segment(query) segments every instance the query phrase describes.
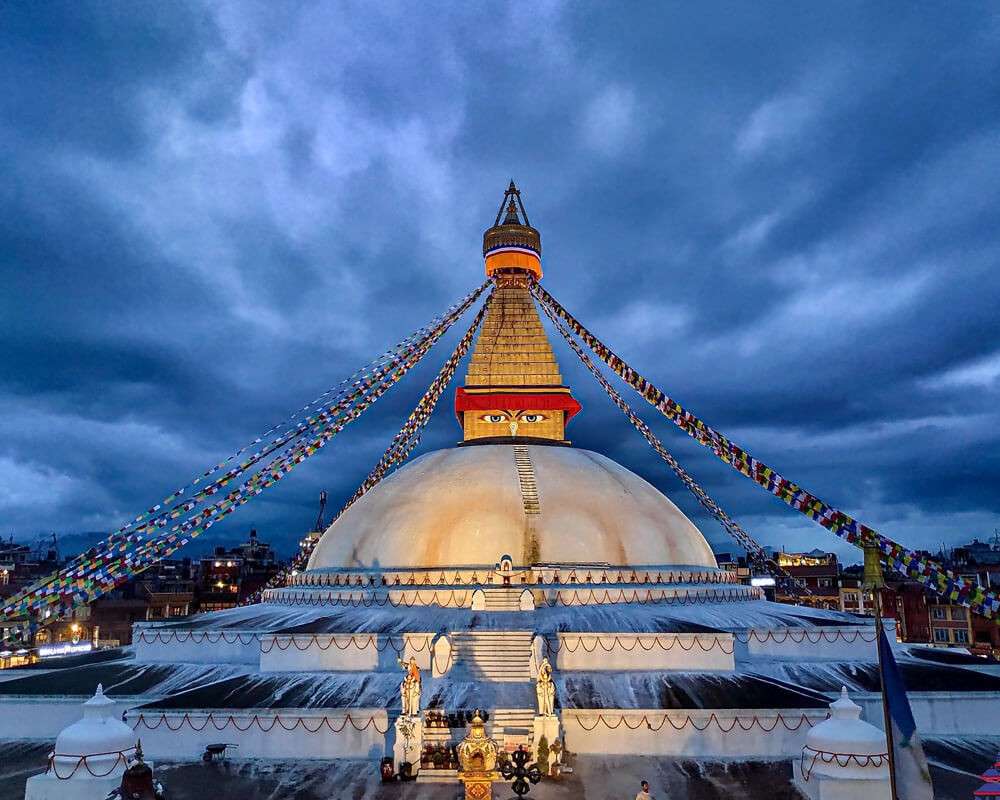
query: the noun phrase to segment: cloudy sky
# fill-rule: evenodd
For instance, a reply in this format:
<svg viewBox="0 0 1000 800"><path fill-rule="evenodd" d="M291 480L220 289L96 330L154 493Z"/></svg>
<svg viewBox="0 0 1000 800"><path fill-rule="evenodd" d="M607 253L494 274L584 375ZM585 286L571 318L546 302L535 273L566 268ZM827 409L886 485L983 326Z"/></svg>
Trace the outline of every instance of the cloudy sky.
<svg viewBox="0 0 1000 800"><path fill-rule="evenodd" d="M682 403L792 479L904 543L924 548L989 536L1000 521L1000 18L992 4L829 4L357 3L9 3L0 14L0 534L108 530L214 463L420 325L482 280L481 237L511 176L517 181L545 247L546 287L601 337ZM204 538L210 542L240 538L252 524L286 551L315 518L315 496L325 487L337 506L364 477L450 348L451 336L393 393L316 457ZM717 462L662 419L647 417L698 479L760 542L794 549L836 545L837 540ZM559 343L556 352L586 411L569 427L574 443L607 453L664 489L723 548L727 542ZM427 431L422 450L450 446L459 438L449 394Z"/></svg>

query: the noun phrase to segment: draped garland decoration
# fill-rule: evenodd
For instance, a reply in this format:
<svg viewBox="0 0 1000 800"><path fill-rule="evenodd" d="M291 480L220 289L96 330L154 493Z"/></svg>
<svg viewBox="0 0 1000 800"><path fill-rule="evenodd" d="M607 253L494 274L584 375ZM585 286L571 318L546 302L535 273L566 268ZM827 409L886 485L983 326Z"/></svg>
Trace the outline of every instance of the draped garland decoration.
<svg viewBox="0 0 1000 800"><path fill-rule="evenodd" d="M150 724L150 719L155 719L155 714L140 713L133 728L137 730L140 725L151 731L164 726L171 732L177 732L186 725L195 732L200 732L211 726L214 730L220 732L229 728L242 733L256 727L261 733L268 733L278 727L288 733L300 729L311 734L317 733L325 727L329 733L341 733L350 725L353 730L360 733L370 729L382 736L388 731L388 725L381 728L374 714L360 725L349 712L344 716L339 726L329 716L315 717L281 715L275 714L272 718L265 714L255 713L249 716L236 714L216 715L210 712L205 716L201 726L196 725L190 713L182 714L176 727L170 723L171 716L161 713L154 724ZM310 728L307 720L317 720L315 727ZM246 724L241 727L238 720L242 717L246 719Z"/></svg>
<svg viewBox="0 0 1000 800"><path fill-rule="evenodd" d="M756 728L765 733L771 733L780 725L789 732L796 732L804 725L810 728L815 724L805 713L795 717L787 717L780 713L773 715L734 716L728 726L724 724L716 713L712 712L705 721L704 725L699 725L689 713L679 723L669 714L665 713L655 725L647 713L631 724L626 714L620 714L618 720L612 723L604 713L600 713L591 720L585 721L581 715L564 715L564 720L567 716L588 732L594 731L600 724L611 731L624 726L630 730L645 729L655 733L661 730L668 724L677 732L690 727L699 732L703 732L714 725L722 733L732 733L737 727L743 732L750 732ZM765 721L774 719L769 726ZM796 721L791 724L790 720Z"/></svg>
<svg viewBox="0 0 1000 800"><path fill-rule="evenodd" d="M83 755L71 755L51 753L48 758L46 774L52 773L57 780L71 780L82 767L93 778L103 778L108 776L120 766L128 767L135 751L134 747L121 751L113 751ZM56 758L77 758L76 762L67 774L61 774L56 765ZM95 771L90 764L91 760L99 761L111 756L116 757L104 771Z"/></svg>
<svg viewBox="0 0 1000 800"><path fill-rule="evenodd" d="M708 448L720 459L798 511L845 540L860 547L870 542L878 547L883 562L898 573L911 578L950 602L966 606L976 613L1000 623L1000 596L956 575L929 557L908 549L818 498L784 477L712 428L659 389L631 367L590 332L541 286L535 281L530 288L537 300L560 318L587 344L590 350L663 415L700 444Z"/></svg>
<svg viewBox="0 0 1000 800"><path fill-rule="evenodd" d="M809 781L817 761L827 765L836 762L839 767L844 768L851 766L863 768L879 768L890 762L888 752L880 754L864 754L844 753L815 750L807 745L802 748L799 759L800 771L805 782ZM805 763L809 759L808 767Z"/></svg>
<svg viewBox="0 0 1000 800"><path fill-rule="evenodd" d="M468 608L471 601L471 591L427 589L393 589L383 594L377 591L315 592L310 591L292 592L269 598L269 602L282 605L315 607L334 606L360 608L380 607L409 608L436 605L441 607ZM598 591L593 590L557 589L552 599L545 597L539 601L551 607L634 603L640 605L708 605L724 603L764 600L763 592L755 587L742 587L722 590L715 589L706 591L675 590L671 596L662 590L628 591L622 589ZM399 599L392 599L394 593Z"/></svg>
<svg viewBox="0 0 1000 800"><path fill-rule="evenodd" d="M452 353L391 442L374 468L333 519L331 525L337 521L350 506L378 484L392 468L404 462L421 441L423 429L429 420L440 397L452 379L459 363L466 354L494 296L491 291L470 326ZM260 601L264 591L284 584L289 574L305 567L312 549L303 547L290 563L269 580L266 585L243 601L240 605L249 605Z"/></svg>
<svg viewBox="0 0 1000 800"><path fill-rule="evenodd" d="M292 431L285 434L187 500L166 511L160 503L156 516L150 520L148 511L135 519L144 521L140 527L125 526L66 568L16 596L0 609L0 615L13 616L27 612L35 616L27 625L29 632L37 628L39 615L44 611L43 621L55 613L57 618L79 603L87 603L172 553L286 475L297 465L313 455L404 376L466 311L491 284L487 281L467 296L448 313L392 349L388 361L378 358L372 371L349 385L351 390L336 403L300 421ZM314 437L285 449L241 485L218 501L129 552L128 548L152 533L190 512L202 501L216 494L238 475L289 442L303 439L308 433ZM6 638L15 638L24 631L15 628ZM183 493L182 489L168 497L166 503ZM218 466L208 470L202 477L217 472Z"/></svg>
<svg viewBox="0 0 1000 800"><path fill-rule="evenodd" d="M638 416L599 370L564 324L544 303L543 310L556 328L608 395L611 400L625 415L629 421L660 456L697 500L720 524L733 539L746 550L750 559L777 577L786 591L795 594L812 594L808 587L767 556L762 547L735 521L722 509L665 448L646 423Z"/></svg>

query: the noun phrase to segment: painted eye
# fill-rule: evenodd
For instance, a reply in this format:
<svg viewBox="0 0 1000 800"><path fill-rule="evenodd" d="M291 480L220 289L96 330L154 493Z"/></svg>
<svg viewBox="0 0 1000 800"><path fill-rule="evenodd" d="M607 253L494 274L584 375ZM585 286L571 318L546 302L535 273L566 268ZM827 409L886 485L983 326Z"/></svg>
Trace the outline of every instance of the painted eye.
<svg viewBox="0 0 1000 800"><path fill-rule="evenodd" d="M523 414L521 417L521 421L527 423L537 423L541 422L545 420L545 416L541 414Z"/></svg>
<svg viewBox="0 0 1000 800"><path fill-rule="evenodd" d="M496 424L505 422L508 418L506 414L486 414L481 417L481 420L485 422L490 423Z"/></svg>

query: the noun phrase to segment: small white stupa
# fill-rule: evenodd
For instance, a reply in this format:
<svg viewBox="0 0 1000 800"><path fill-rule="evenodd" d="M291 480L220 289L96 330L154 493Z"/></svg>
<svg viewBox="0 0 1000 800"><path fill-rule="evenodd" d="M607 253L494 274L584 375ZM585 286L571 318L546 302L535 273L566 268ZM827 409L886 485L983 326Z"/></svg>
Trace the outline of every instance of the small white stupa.
<svg viewBox="0 0 1000 800"><path fill-rule="evenodd" d="M105 696L100 683L93 697L85 702L83 718L65 728L58 736L45 773L28 778L24 800L91 800L104 797L119 786L136 746L136 732L117 717L117 703Z"/></svg>
<svg viewBox="0 0 1000 800"><path fill-rule="evenodd" d="M862 708L849 698L846 687L842 687L841 697L830 705L832 715L809 731L799 759L794 765L795 784L812 800L890 800L887 742L884 732L860 718Z"/></svg>

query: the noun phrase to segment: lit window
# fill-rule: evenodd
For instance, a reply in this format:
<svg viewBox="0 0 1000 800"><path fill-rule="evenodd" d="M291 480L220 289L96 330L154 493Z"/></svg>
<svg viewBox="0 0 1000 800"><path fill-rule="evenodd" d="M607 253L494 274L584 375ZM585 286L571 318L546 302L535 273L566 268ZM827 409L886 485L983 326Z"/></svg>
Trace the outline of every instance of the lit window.
<svg viewBox="0 0 1000 800"><path fill-rule="evenodd" d="M954 631L956 643L966 644L969 642L968 633L966 630L963 629Z"/></svg>
<svg viewBox="0 0 1000 800"><path fill-rule="evenodd" d="M947 609L943 607L939 606L933 606L931 609L931 615L933 619L942 620L947 619Z"/></svg>
<svg viewBox="0 0 1000 800"><path fill-rule="evenodd" d="M947 629L937 628L933 628L934 642L942 642L946 643L950 642L949 634Z"/></svg>

